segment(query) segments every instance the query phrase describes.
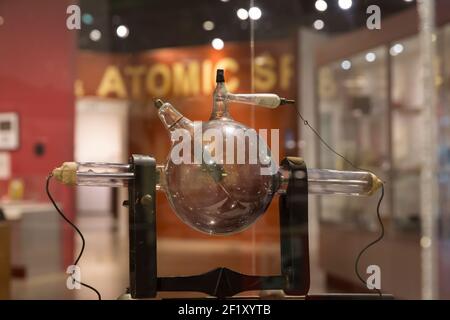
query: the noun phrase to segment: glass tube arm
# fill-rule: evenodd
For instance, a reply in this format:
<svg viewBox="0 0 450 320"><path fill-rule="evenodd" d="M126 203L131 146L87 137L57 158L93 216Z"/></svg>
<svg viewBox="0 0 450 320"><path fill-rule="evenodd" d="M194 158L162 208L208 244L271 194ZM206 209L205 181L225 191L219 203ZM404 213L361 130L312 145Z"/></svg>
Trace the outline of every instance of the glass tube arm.
<svg viewBox="0 0 450 320"><path fill-rule="evenodd" d="M269 93L247 94L238 94L226 93L226 102L236 102L253 105L260 106L272 109L274 109L281 105L287 104L291 104L295 103L295 101L282 98L275 94Z"/></svg>
<svg viewBox="0 0 450 320"><path fill-rule="evenodd" d="M323 195L330 194L354 196L369 196L375 193L382 185L382 181L377 176L370 172L364 171L344 171L325 169L307 169L308 181L308 192L311 194ZM290 176L290 172L280 169L279 175L281 183L277 193L282 193L286 191L287 186Z"/></svg>

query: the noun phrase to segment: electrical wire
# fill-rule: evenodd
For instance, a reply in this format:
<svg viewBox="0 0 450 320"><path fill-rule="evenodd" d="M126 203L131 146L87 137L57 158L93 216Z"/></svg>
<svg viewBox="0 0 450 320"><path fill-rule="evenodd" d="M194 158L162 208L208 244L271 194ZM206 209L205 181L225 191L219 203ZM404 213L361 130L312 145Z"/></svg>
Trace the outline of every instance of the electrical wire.
<svg viewBox="0 0 450 320"><path fill-rule="evenodd" d="M358 171L364 171L372 173L375 175L377 175L370 170L361 168L356 165L351 161L341 154L339 153L326 142L321 136L315 128L311 126L307 120L303 118L303 117L295 106L294 107L294 108L297 114L302 121L305 126L309 127L309 128L316 136L325 147L330 151L342 159L354 169ZM381 180L384 185L385 181Z"/></svg>
<svg viewBox="0 0 450 320"><path fill-rule="evenodd" d="M381 218L380 209L381 203L384 197L385 189L384 191L384 186L382 183L381 188L381 193L377 206L377 218L379 222L380 226L381 229L380 234L377 239L374 240L367 245L361 250L356 259L354 269L355 267L355 272L360 281L365 285L366 285L366 283L360 274L358 269L359 263L361 257L367 249L374 245L383 239L384 235L385 232L383 223ZM380 296L382 296L381 290L377 288L376 289Z"/></svg>
<svg viewBox="0 0 450 320"><path fill-rule="evenodd" d="M81 258L85 248L85 239L82 233L78 227L66 217L62 210L59 208L52 196L49 189L51 179L53 176L53 174L49 174L47 177L46 182L46 193L52 204L61 217L62 218L77 232L81 239L82 243L82 245L79 253L73 265L77 265ZM71 274L73 282L76 282L85 287L90 289L96 293L98 298L98 300L102 300L101 295L99 291L93 287L85 283L81 282L80 282L73 277L75 271Z"/></svg>
<svg viewBox="0 0 450 320"><path fill-rule="evenodd" d="M381 194L377 204L376 212L378 221L380 226L380 235L374 240L364 247L359 253L356 258L354 268L356 275L361 282L365 285L367 285L366 281L362 277L359 272L359 262L361 257L368 249L382 240L384 236L385 232L384 225L381 218L380 208L385 192L384 186L385 182L381 180ZM358 171L365 171L370 172L374 174L372 171L358 167L354 163L338 152L326 142L315 128L311 126L307 120L302 116L298 109L294 106L295 111L299 117L303 122L303 124L309 128L315 135L324 146L330 151L342 159L347 163L354 169ZM380 289L376 289L381 298L382 294Z"/></svg>

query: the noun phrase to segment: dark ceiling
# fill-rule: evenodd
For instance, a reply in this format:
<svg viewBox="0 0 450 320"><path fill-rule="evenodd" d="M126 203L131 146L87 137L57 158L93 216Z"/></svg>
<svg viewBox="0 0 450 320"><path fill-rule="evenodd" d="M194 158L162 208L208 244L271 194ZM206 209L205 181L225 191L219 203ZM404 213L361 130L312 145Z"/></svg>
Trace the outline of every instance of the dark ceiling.
<svg viewBox="0 0 450 320"><path fill-rule="evenodd" d="M154 48L193 45L209 43L213 38L218 37L226 41L245 41L250 39L250 31L249 20L239 20L236 14L238 8L250 8L250 0L85 0L80 1L82 14L90 14L94 20L89 24L83 24L79 39L79 47L83 49L122 52L131 52ZM254 5L259 7L262 11L262 17L254 23L255 40L282 38L289 36L300 26L311 27L313 22L319 18L325 22L325 28L319 32L334 34L347 32L365 25L367 17L366 10L369 5L375 4L381 7L382 19L413 6L415 2L407 2L403 0L353 0L353 5L350 9L345 11L339 8L336 0L326 0L329 8L324 12L320 12L315 9L315 0L254 0ZM130 30L128 38L118 38L115 31L120 24L126 25ZM88 37L93 28L101 31L102 35L101 39L95 43ZM202 28L205 20L213 21L215 25L214 31L206 31Z"/></svg>

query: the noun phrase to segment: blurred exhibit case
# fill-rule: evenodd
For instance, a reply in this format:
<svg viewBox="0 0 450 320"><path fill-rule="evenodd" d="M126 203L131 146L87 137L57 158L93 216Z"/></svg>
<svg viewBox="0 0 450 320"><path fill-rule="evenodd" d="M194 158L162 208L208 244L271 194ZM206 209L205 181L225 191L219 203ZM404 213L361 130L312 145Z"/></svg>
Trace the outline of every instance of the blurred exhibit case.
<svg viewBox="0 0 450 320"><path fill-rule="evenodd" d="M420 150L421 131L426 130L421 121L421 111L424 92L420 80L420 47L417 32L418 15L413 9L386 20L380 34L363 43L359 41L371 31L362 30L334 39L318 49L317 78L317 118L323 137L360 168L375 170L386 183L386 199L381 209L386 229L386 236L380 248L374 248L367 256L367 261L378 261L383 270L383 288L399 297L418 299L421 295L421 254L421 187L420 176L422 168ZM357 254L363 244L377 237L379 228L374 209L376 199L347 202L337 197L322 197L319 201L319 210L321 225L320 261L329 283L345 281L348 285L355 285L355 279L351 259L332 252L339 252L339 248L347 247L345 255ZM450 258L445 252L450 233L450 195L448 187L450 176L450 112L449 95L450 23L450 16L443 10L437 10L437 32L432 36L438 52L435 61L435 83L438 94L437 112L439 136L439 164L438 173L440 193L438 225L439 251L439 298L449 298L450 287L445 285ZM319 164L323 167L334 167L344 170L349 168L347 164L320 147L318 152ZM346 44L345 49L331 50L336 47ZM411 267L404 271L405 262ZM404 26L394 30L399 25Z"/></svg>

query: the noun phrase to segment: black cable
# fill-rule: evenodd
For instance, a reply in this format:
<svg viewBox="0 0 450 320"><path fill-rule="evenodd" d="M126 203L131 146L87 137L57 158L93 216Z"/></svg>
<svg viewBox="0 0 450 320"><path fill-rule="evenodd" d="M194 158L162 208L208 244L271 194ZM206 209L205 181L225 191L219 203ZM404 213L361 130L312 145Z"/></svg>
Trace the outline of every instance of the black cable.
<svg viewBox="0 0 450 320"><path fill-rule="evenodd" d="M310 129L316 136L324 146L328 148L331 152L338 156L351 166L353 168L359 171L366 171L374 174L375 175L371 170L361 168L356 165L344 156L331 147L312 126L311 126L307 120L306 121L295 106L294 108L297 114L303 122L305 126L309 127ZM383 185L386 182L382 181Z"/></svg>
<svg viewBox="0 0 450 320"><path fill-rule="evenodd" d="M82 241L82 244L81 249L73 265L77 265L81 258L85 248L85 239L82 233L77 226L68 219L63 212L58 206L52 196L49 189L50 181L53 176L53 174L49 174L49 175L46 180L46 192L48 197L56 210L63 219L78 233ZM85 287L90 289L96 293L98 297L98 300L102 300L101 295L98 290L91 286L85 283L81 282L79 282L81 285ZM71 277L74 282L78 282L75 278ZM73 276L73 273L70 275Z"/></svg>
<svg viewBox="0 0 450 320"><path fill-rule="evenodd" d="M362 278L359 272L359 262L361 257L367 249L374 245L383 239L385 231L384 229L384 225L381 218L380 207L385 194L384 185L385 181L381 181L381 195L378 202L377 207L377 217L380 226L381 232L378 238L371 242L360 251L355 261L355 265L354 266L356 275L361 282L366 286L366 281ZM366 171L374 174L372 171L360 168L341 154L339 153L326 142L321 136L309 123L301 114L295 106L294 107L295 111L299 117L303 122L304 125L308 127L315 135L325 147L326 147L333 153L341 158L353 168L359 171ZM380 296L382 296L381 290L376 289Z"/></svg>
<svg viewBox="0 0 450 320"><path fill-rule="evenodd" d="M383 239L384 235L385 232L383 223L381 218L380 209L381 203L384 197L384 186L382 183L381 188L381 195L378 202L377 207L377 218L379 222L381 229L381 231L379 237L371 242L360 251L355 262L355 272L360 281L365 285L366 285L366 283L360 274L358 269L359 263L361 257L367 249L374 245ZM376 289L380 296L382 295L381 290L377 288L378 289Z"/></svg>

